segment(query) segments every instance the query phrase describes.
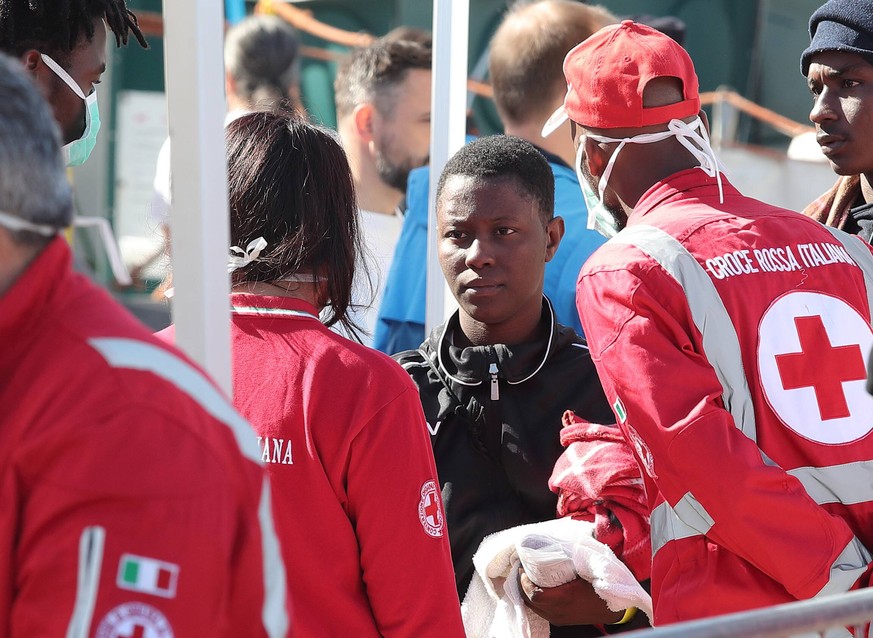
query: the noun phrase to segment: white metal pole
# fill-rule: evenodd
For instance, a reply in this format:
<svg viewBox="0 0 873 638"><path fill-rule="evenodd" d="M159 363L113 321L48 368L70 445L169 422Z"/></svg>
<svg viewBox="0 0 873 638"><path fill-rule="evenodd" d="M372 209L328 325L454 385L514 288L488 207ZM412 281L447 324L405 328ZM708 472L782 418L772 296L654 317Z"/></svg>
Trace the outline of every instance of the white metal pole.
<svg viewBox="0 0 873 638"><path fill-rule="evenodd" d="M441 172L447 161L464 143L466 124L466 92L468 49L469 11L469 0L435 0L433 12L433 40L434 46L431 121L430 177L427 270L427 288L425 326L426 334L446 320L455 304L444 279L437 257L437 243L435 197L436 186Z"/></svg>
<svg viewBox="0 0 873 638"><path fill-rule="evenodd" d="M225 110L223 71L223 3L212 0L172 0L163 2L165 33L165 67L170 129L173 210L171 222L174 291L173 308L177 344L205 369L229 396L231 391L231 371L229 317L229 279L226 271L229 241L227 190L223 121Z"/></svg>

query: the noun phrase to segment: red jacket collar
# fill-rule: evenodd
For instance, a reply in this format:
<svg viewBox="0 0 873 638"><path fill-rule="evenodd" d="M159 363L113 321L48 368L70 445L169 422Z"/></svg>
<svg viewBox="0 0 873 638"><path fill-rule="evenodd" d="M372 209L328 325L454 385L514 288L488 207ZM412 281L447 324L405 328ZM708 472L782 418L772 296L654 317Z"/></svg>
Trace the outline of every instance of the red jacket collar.
<svg viewBox="0 0 873 638"><path fill-rule="evenodd" d="M252 294L233 293L231 296L231 304L234 309L243 309L264 310L266 315L271 310L303 312L318 317L319 313L318 309L311 304L298 298Z"/></svg>
<svg viewBox="0 0 873 638"><path fill-rule="evenodd" d="M642 218L658 206L667 201L684 197L690 197L718 201L718 185L715 177L711 177L698 168L693 168L678 172L655 184L643 194L628 218L628 225L642 223ZM729 182L726 176L722 173L721 178L723 190L725 197L741 195L738 190Z"/></svg>
<svg viewBox="0 0 873 638"><path fill-rule="evenodd" d="M63 237L57 237L35 258L7 292L0 299L0 334L18 334L35 321L36 316L65 284L72 271L71 266L71 250Z"/></svg>

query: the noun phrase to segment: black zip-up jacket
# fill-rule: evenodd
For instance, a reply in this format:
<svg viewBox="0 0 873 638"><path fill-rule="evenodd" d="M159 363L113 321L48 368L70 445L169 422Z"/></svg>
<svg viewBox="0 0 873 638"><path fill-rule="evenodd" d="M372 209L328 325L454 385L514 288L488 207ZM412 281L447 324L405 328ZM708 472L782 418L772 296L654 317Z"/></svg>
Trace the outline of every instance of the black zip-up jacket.
<svg viewBox="0 0 873 638"><path fill-rule="evenodd" d="M556 323L550 302L544 297L540 336L535 342L513 345L454 347L451 337L460 325L457 312L442 326L435 329L420 349L398 353L395 357L418 386L430 434L443 497L459 597L464 597L474 570L472 558L482 540L489 534L518 525L553 519L556 515L557 496L549 490L548 479L563 449L560 442L561 416L567 408L591 422L610 423L615 422L584 341L572 329Z"/></svg>

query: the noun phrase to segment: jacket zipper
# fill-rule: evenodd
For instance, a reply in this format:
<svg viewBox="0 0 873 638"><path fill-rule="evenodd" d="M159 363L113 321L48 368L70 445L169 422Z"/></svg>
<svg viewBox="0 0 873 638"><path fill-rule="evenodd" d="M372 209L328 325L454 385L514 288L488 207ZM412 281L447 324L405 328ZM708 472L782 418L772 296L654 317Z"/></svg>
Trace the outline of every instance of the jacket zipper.
<svg viewBox="0 0 873 638"><path fill-rule="evenodd" d="M87 638L90 634L91 624L98 593L106 533L104 528L100 526L91 526L84 529L80 538L77 589L74 609L66 635L67 638Z"/></svg>
<svg viewBox="0 0 873 638"><path fill-rule="evenodd" d="M500 396L499 390L498 367L494 351L489 346L489 356L492 360L487 370L490 377L490 399L485 410L485 434L484 438L489 455L496 464L500 465L501 454L502 425L501 412L499 400Z"/></svg>
<svg viewBox="0 0 873 638"><path fill-rule="evenodd" d="M499 401L499 385L497 373L498 373L498 368L496 363L492 362L489 367L489 374L491 375L490 390L490 397L492 401Z"/></svg>

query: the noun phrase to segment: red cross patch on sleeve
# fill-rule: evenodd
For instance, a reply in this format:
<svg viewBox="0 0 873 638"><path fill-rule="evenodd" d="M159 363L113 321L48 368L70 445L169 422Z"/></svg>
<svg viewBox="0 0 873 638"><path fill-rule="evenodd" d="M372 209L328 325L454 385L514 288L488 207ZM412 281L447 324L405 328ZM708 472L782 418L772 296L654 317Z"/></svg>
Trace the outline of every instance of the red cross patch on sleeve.
<svg viewBox="0 0 873 638"><path fill-rule="evenodd" d="M418 507L418 515L424 530L430 537L442 537L445 527L441 495L434 480L429 480L422 485L421 492L421 497Z"/></svg>

